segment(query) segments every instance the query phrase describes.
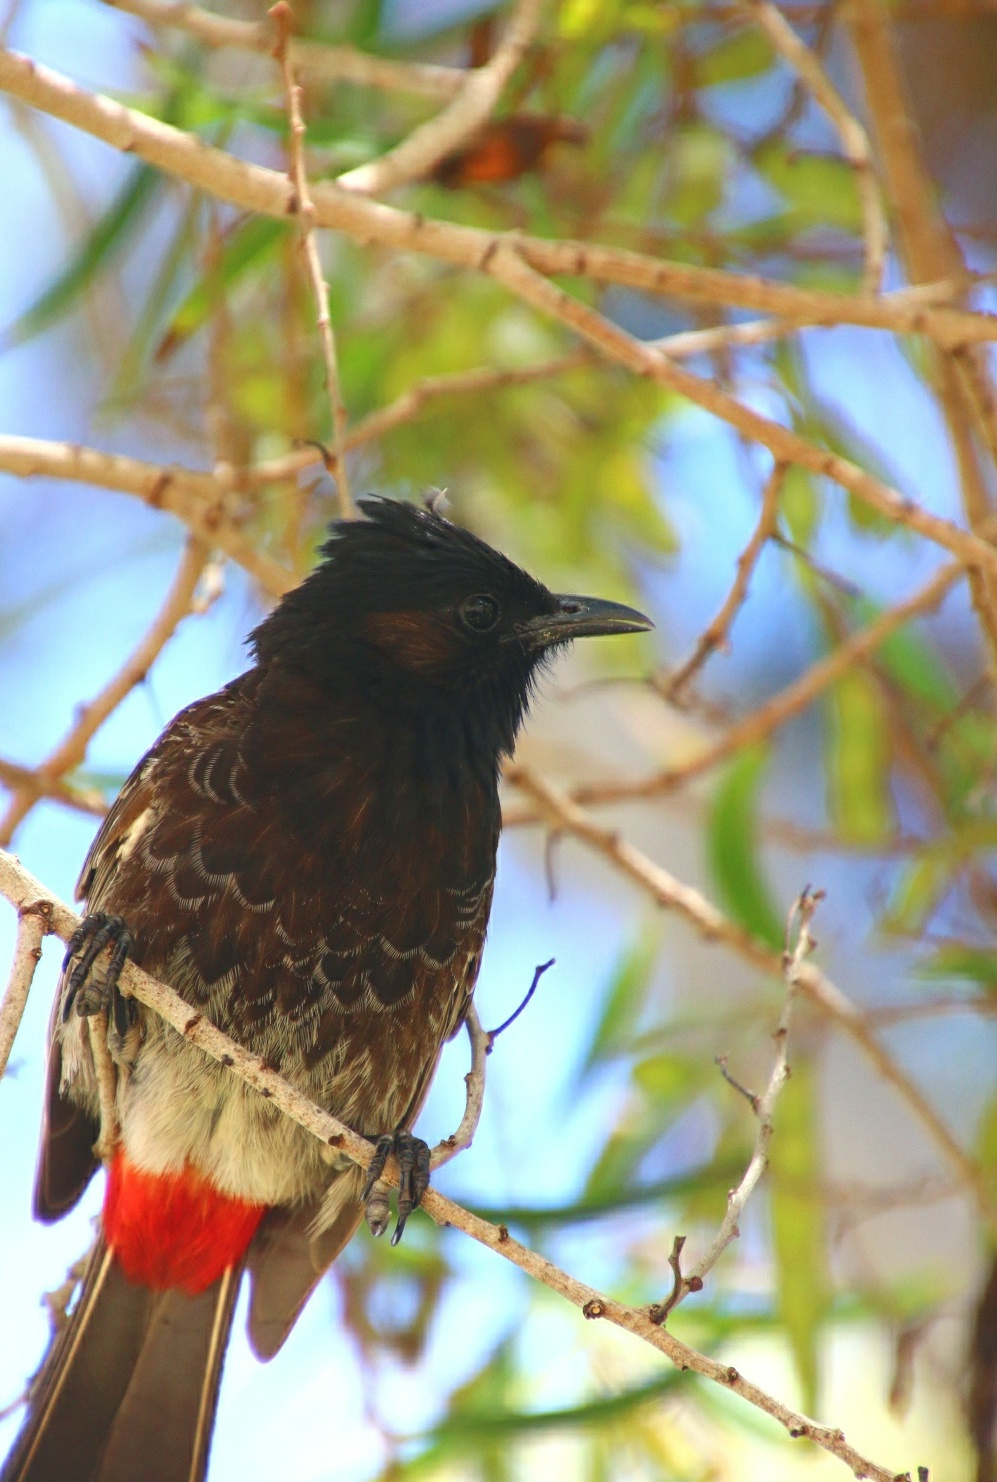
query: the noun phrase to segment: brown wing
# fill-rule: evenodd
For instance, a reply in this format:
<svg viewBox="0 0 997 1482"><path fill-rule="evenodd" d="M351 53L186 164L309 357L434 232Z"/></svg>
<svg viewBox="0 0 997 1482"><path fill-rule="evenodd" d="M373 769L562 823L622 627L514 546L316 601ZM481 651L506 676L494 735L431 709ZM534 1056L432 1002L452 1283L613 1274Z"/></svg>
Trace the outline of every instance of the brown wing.
<svg viewBox="0 0 997 1482"><path fill-rule="evenodd" d="M187 746L196 734L198 713L207 707L220 716L232 708L229 696L235 685L209 700L199 702L179 714L130 775L96 835L82 867L75 893L77 900L84 901L86 911L118 911L115 884L120 870L135 851L139 836L152 821L161 787L162 763L178 739ZM65 1094L61 1045L57 1033L67 981L64 973L59 980L50 1025L45 1099L33 1203L35 1217L44 1222L56 1221L77 1203L99 1165L92 1150L100 1129L97 1120L87 1106Z"/></svg>

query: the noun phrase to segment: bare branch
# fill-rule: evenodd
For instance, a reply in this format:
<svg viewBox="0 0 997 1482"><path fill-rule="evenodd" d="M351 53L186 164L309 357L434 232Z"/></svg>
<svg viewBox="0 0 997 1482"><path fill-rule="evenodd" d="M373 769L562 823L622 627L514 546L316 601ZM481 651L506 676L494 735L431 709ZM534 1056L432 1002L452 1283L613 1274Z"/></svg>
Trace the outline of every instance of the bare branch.
<svg viewBox="0 0 997 1482"><path fill-rule="evenodd" d="M682 1369L691 1370L738 1395L780 1423L793 1438L807 1438L849 1466L855 1474L879 1482L895 1482L895 1471L878 1465L848 1444L841 1430L821 1424L796 1411L745 1378L738 1369L704 1355L652 1322L646 1312L619 1302L582 1283L538 1253L517 1242L503 1225L495 1226L430 1188L423 1197L421 1207L438 1225L455 1227L506 1259L580 1309L588 1320L603 1319L644 1340ZM189 1042L223 1064L326 1145L338 1149L361 1167L367 1168L375 1151L373 1145L310 1101L298 1089L271 1070L261 1058L243 1049L166 985L158 982L132 963L127 963L120 979L125 990L160 1015ZM72 911L45 890L12 856L0 850L0 893L19 908L43 898L49 905L51 930L66 942L80 921Z"/></svg>
<svg viewBox="0 0 997 1482"><path fill-rule="evenodd" d="M876 293L881 285L888 234L869 142L865 131L830 80L816 55L799 37L780 10L769 0L743 0L744 7L766 35L774 47L793 68L827 114L839 136L844 156L853 165L862 211L865 249L864 290L871 294Z"/></svg>
<svg viewBox="0 0 997 1482"><path fill-rule="evenodd" d="M279 597L297 583L295 575L268 557L253 550L224 513L226 491L214 474L179 467L156 465L78 445L0 434L0 470L21 477L41 477L70 480L133 495L152 507L174 514L196 537L217 548L254 577L269 596Z"/></svg>
<svg viewBox="0 0 997 1482"><path fill-rule="evenodd" d="M584 347L565 356L513 369L500 369L487 366L422 378L391 402L366 416L347 430L343 438L343 450L348 451L376 440L394 429L415 419L427 404L449 395L480 394L509 387L525 385L599 362L589 350ZM256 464L245 471L247 487L254 488L288 479L319 463L335 463L335 454L309 445L283 457Z"/></svg>
<svg viewBox="0 0 997 1482"><path fill-rule="evenodd" d="M917 283L942 275L960 284L964 298L970 279L960 246L938 203L937 190L922 156L893 40L890 13L881 6L850 3L843 8L854 50L862 73L868 111L877 143L896 223L898 245L910 278ZM993 381L987 360L967 345L946 347L950 353L940 353L937 365L937 392L959 469L964 509L971 529L979 530L991 513L992 466L988 470L984 450L988 450L991 464L997 463L997 416ZM997 580L985 569L969 573L973 605L990 651L991 667L997 671Z"/></svg>
<svg viewBox="0 0 997 1482"><path fill-rule="evenodd" d="M42 788L49 786L82 762L93 735L136 685L144 680L151 666L182 620L190 611L196 588L209 555L209 549L193 536L187 542L173 582L161 608L146 634L118 672L92 701L80 709L73 725L63 741L36 770ZM42 794L37 788L24 786L15 792L0 823L0 844L9 843L14 831Z"/></svg>
<svg viewBox="0 0 997 1482"><path fill-rule="evenodd" d="M699 638L690 657L671 674L662 691L665 698L673 703L713 652L725 645L733 622L747 597L751 579L763 549L776 527L779 499L786 472L786 466L776 463L765 486L759 520L750 540L738 560L735 580L720 610Z"/></svg>
<svg viewBox="0 0 997 1482"><path fill-rule="evenodd" d="M346 452L374 440L415 419L428 403L448 395L481 394L549 379L584 367L599 368L607 363L587 344L565 355L522 367L504 369L487 366L422 378L386 406L369 414L347 431L342 444ZM670 358L681 360L727 348L748 347L796 333L803 325L784 320L767 319L745 323L725 324L701 330L682 331L647 343ZM243 471L246 488L255 488L287 479L328 459L318 447L306 446L288 455L251 466ZM903 289L886 296L888 302L928 302L925 288ZM948 285L935 285L930 294L935 297L948 292ZM0 436L0 461L2 457L3 440Z"/></svg>
<svg viewBox="0 0 997 1482"><path fill-rule="evenodd" d="M489 119L500 99L504 89L533 39L538 25L543 0L519 0L508 27L490 60L483 66L469 72L460 90L442 112L421 126L381 158L340 175L337 180L338 187L367 195L380 195L400 185L427 177L443 158L466 145Z"/></svg>
<svg viewBox="0 0 997 1482"><path fill-rule="evenodd" d="M317 323L325 367L335 459L335 473L341 517L348 520L356 514L351 496L344 448L346 413L342 398L334 332L331 319L327 286L320 261L315 230L315 211L309 189L304 153L305 126L301 106L301 89L296 83L289 55L289 42L292 12L285 0L280 0L268 12L276 27L277 37L274 54L281 68L284 83L289 124L289 147L296 213L301 231L302 247L317 311Z"/></svg>
<svg viewBox="0 0 997 1482"><path fill-rule="evenodd" d="M9 979L0 1008L0 1080L4 1075L15 1037L23 1015L34 973L41 956L41 943L51 928L47 901L40 899L19 905L17 934Z"/></svg>
<svg viewBox="0 0 997 1482"><path fill-rule="evenodd" d="M609 358L685 397L730 424L741 434L767 447L779 462L796 463L821 476L828 477L891 520L915 530L952 552L965 562L997 574L997 551L983 539L931 514L850 461L821 448L736 400L713 382L694 375L628 333L536 272L517 249L504 242L486 262L486 270L533 307L570 327Z"/></svg>
<svg viewBox="0 0 997 1482"><path fill-rule="evenodd" d="M586 804L604 803L663 794L723 763L743 748L762 740L809 706L825 690L851 668L868 658L893 634L915 618L934 610L966 572L958 562L944 566L908 600L886 611L804 672L800 677L748 715L733 724L719 738L678 765L634 782L622 781L596 782L574 789L573 800Z"/></svg>
<svg viewBox="0 0 997 1482"><path fill-rule="evenodd" d="M342 231L357 240L420 253L461 267L483 270L502 242L514 240L517 251L537 272L554 276L579 276L659 295L746 309L812 325L850 324L928 336L947 346L997 340L997 315L926 306L917 301L893 302L890 297L853 296L797 287L747 275L677 263L618 248L584 242L495 233L428 218L366 199L329 182L318 182L312 192L317 225ZM67 78L15 52L0 49L0 90L5 92L240 208L284 219L294 212L293 192L285 174L246 162L203 143L199 138L71 83Z"/></svg>
<svg viewBox="0 0 997 1482"><path fill-rule="evenodd" d="M96 790L77 788L60 779L47 785L41 783L36 772L28 767L0 758L0 784L12 792L19 789L38 790L39 795L60 803L67 807L90 815L103 816L107 811L107 806L101 793Z"/></svg>
<svg viewBox="0 0 997 1482"><path fill-rule="evenodd" d="M669 1313L689 1293L701 1290L707 1276L732 1241L739 1236L739 1223L745 1207L768 1166L768 1151L772 1136L775 1103L790 1074L787 1055L790 1021L803 963L816 945L808 929L824 892L811 892L807 887L793 904L787 923L787 945L783 955L783 973L788 992L774 1035L776 1054L766 1091L759 1097L751 1096L721 1065L724 1075L736 1089L746 1095L757 1119L758 1126L752 1157L738 1186L728 1194L725 1217L708 1249L691 1270L683 1275L678 1263L681 1247L675 1254L673 1290L666 1302L651 1312L656 1321L664 1321ZM789 948L790 933L798 916L796 943Z"/></svg>
<svg viewBox="0 0 997 1482"><path fill-rule="evenodd" d="M421 63L405 63L370 55L350 46L328 44L294 38L289 46L292 66L325 81L346 81L386 91L406 91L436 98L453 97L464 84L465 73L460 69ZM172 0L105 0L111 7L133 15L154 26L168 26L179 29L211 46L235 48L269 54L273 46L273 32L265 22L255 23L222 16L192 4L176 3Z"/></svg>
<svg viewBox="0 0 997 1482"><path fill-rule="evenodd" d="M435 1170L471 1146L482 1113L485 1087L487 1057L490 1052L493 1035L483 1029L473 1001L465 1021L472 1053L472 1065L465 1078L466 1096L464 1115L455 1132L438 1143L431 1153L431 1168Z"/></svg>

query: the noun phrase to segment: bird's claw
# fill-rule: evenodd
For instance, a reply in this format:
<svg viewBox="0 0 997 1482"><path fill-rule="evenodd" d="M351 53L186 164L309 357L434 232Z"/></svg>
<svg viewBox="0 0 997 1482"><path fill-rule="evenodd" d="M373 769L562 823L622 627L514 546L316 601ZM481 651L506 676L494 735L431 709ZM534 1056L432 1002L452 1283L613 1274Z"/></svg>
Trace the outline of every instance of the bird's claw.
<svg viewBox="0 0 997 1482"><path fill-rule="evenodd" d="M373 1234L380 1235L386 1229L389 1217L387 1194L378 1184L390 1154L397 1155L400 1176L397 1203L397 1220L390 1244L395 1245L399 1242L410 1214L419 1204L430 1183L430 1150L425 1142L404 1131L378 1137L361 1196L368 1224Z"/></svg>
<svg viewBox="0 0 997 1482"><path fill-rule="evenodd" d="M85 916L69 940L62 971L67 972L74 957L80 956L69 977L63 1009L63 1022L69 1018L74 1009L79 1016L88 1017L104 1011L110 1011L115 1034L122 1040L136 1015L133 1001L124 997L118 986L120 975L135 944L135 939L121 917L96 911ZM99 955L109 946L113 949L103 979L94 980L92 970Z"/></svg>

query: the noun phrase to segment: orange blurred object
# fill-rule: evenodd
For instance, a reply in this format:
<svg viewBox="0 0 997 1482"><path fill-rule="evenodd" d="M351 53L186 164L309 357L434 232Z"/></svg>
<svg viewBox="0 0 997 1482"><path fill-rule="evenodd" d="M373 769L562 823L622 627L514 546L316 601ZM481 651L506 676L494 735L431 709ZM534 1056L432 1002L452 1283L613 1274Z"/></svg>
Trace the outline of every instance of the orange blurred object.
<svg viewBox="0 0 997 1482"><path fill-rule="evenodd" d="M475 183L498 183L511 180L543 167L547 150L557 143L585 144L589 136L587 128L572 118L519 114L489 123L467 148L445 157L434 170L431 178L452 189Z"/></svg>

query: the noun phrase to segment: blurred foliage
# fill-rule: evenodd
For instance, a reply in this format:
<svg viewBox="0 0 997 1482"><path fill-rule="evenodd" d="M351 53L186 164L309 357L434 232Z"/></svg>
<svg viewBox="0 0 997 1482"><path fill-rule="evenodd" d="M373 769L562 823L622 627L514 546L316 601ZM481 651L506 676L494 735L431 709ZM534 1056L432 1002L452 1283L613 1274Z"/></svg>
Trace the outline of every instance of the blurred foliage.
<svg viewBox="0 0 997 1482"><path fill-rule="evenodd" d="M607 242L692 263L856 291L863 259L857 182L824 118L805 104L759 31L696 0L560 0L507 94L506 115L582 122L585 140L554 142L496 182L468 181L467 170L407 187L397 201L416 212L469 225ZM116 361L94 393L103 433L167 434L175 457L233 464L232 509L252 542L304 572L336 503L332 482L315 471L259 486L239 470L331 434L313 311L292 226L223 209L132 163L92 219L82 220L61 269L6 330L4 344L22 343L88 305L100 281L125 277L128 312ZM806 793L823 831L818 865L849 851L879 866L870 937L905 950L904 1003L943 989L972 1003L997 992L997 816L992 693L974 643L923 625L898 632L822 697L806 762ZM459 517L556 582L626 595L684 557L660 453L686 409L657 385L578 359L521 384L439 395L353 455L353 485L412 497L443 482ZM611 1232L618 1289L636 1303L661 1300L674 1231L709 1237L752 1151L755 1120L712 1063L732 1046L760 1077L768 1075L777 992L713 994L680 981L689 963L668 932L640 932L610 974L570 1094L612 1096L580 1189L562 1206L482 1208L545 1248L584 1225ZM757 1198L751 1255L734 1248L704 1293L668 1320L709 1352L763 1334L790 1352L807 1408L821 1413L821 1350L834 1323L923 1315L937 1300L937 1285L844 1276L833 1242L865 1217L861 1200L837 1204L821 1130L823 1045L805 1032L777 1111L768 1197ZM574 1370L574 1402L540 1403L523 1333L548 1298L530 1291L489 1353L439 1401L437 1417L420 1436L385 1435L385 1478L458 1475L494 1482L520 1475L519 1448L538 1435L582 1435L576 1475L592 1480L716 1476L682 1439L684 1414L715 1423L720 1401L688 1376L663 1368L625 1374L601 1368L597 1341ZM559 360L577 347L561 329L537 318L488 278L330 236L323 242L345 402L354 425L431 378L482 368L518 372ZM865 574L871 546L908 587L909 535L797 467L781 490L777 580L816 659L882 611L851 571L830 570L847 548ZM777 742L739 751L709 788L699 840L713 892L729 916L771 948L782 949L786 869L770 807L793 756ZM280 167L288 129L268 59L212 53L166 29L142 52L147 84L134 106L242 154ZM417 1220L396 1250L359 1237L337 1269L344 1318L366 1375L427 1358L441 1302L461 1279L445 1236ZM433 111L429 99L304 79L311 171L316 180L377 156ZM813 356L789 338L751 351L745 379L796 432L902 486L888 453L819 390ZM489 28L469 18L404 39L380 0L314 3L294 6L304 33L402 59L465 63ZM572 282L572 289L645 338L724 322L720 309L679 305ZM976 1131L976 1152L992 1180L997 1163L997 1101L989 1100ZM765 671L734 676L733 703L783 680L775 658ZM931 354L917 341L901 347L923 390L933 392ZM126 773L82 769L70 780L112 794ZM736 379L731 354L719 351L694 366L728 384ZM723 1426L751 1432L758 1422L744 1407L723 1410ZM695 1129L696 1157L677 1160L676 1128ZM0 621L4 641L31 613L5 605ZM599 662L633 665L648 650L623 646ZM803 29L816 46L828 42L824 25Z"/></svg>

